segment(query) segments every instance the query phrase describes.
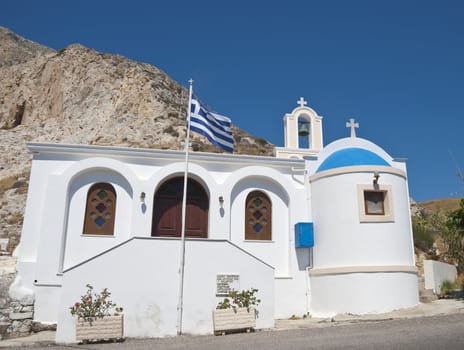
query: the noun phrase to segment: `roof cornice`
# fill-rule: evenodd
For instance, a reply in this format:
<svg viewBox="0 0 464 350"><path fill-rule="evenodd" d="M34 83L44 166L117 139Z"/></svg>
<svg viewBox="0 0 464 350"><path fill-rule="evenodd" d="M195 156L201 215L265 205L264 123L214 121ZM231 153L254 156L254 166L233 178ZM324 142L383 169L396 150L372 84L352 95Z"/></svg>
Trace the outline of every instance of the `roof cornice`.
<svg viewBox="0 0 464 350"><path fill-rule="evenodd" d="M102 146L92 145L70 144L38 143L26 143L28 150L33 153L34 158L40 155L55 155L79 157L106 157L114 159L139 159L185 161L185 151L149 149L133 148L118 146ZM196 152L189 151L189 160L204 163L219 163L242 165L264 165L274 167L287 167L304 166L304 160L298 159L293 159L277 158L266 156L258 156L218 153Z"/></svg>

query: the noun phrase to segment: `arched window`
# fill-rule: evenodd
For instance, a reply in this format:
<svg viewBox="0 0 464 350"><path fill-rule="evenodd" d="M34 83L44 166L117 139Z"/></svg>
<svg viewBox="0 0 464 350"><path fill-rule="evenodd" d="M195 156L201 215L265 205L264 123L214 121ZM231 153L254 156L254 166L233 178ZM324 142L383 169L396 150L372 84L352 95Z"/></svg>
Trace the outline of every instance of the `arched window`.
<svg viewBox="0 0 464 350"><path fill-rule="evenodd" d="M272 240L272 205L268 196L264 193L260 191L253 191L248 194L246 201L245 216L245 240Z"/></svg>
<svg viewBox="0 0 464 350"><path fill-rule="evenodd" d="M173 237L181 237L183 185L184 181L184 177L176 177L162 184L154 196L152 230L152 236ZM209 200L207 194L202 185L189 177L187 185L186 222L185 237L208 238L208 218Z"/></svg>
<svg viewBox="0 0 464 350"><path fill-rule="evenodd" d="M114 227L116 208L116 192L113 186L108 183L96 183L90 187L87 197L83 234L88 235L114 235Z"/></svg>

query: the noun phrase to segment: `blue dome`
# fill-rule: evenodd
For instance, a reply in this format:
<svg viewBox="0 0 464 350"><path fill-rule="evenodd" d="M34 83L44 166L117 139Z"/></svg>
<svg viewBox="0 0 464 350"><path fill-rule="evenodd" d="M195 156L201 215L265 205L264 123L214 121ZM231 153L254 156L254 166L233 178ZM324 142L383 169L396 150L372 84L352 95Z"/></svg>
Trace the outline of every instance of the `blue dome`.
<svg viewBox="0 0 464 350"><path fill-rule="evenodd" d="M316 172L317 173L323 171L341 167L354 166L369 165L390 166L385 160L378 155L368 150L359 148L347 148L335 152L325 159L323 163L319 167Z"/></svg>

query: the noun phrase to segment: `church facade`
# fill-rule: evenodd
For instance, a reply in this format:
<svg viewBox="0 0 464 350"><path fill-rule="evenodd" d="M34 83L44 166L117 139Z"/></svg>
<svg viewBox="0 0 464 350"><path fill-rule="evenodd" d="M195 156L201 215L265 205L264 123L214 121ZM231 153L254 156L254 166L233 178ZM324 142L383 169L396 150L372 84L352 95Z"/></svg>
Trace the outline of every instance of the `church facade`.
<svg viewBox="0 0 464 350"><path fill-rule="evenodd" d="M274 157L217 154L190 152L187 193L182 333L207 334L213 332L212 311L230 289L258 289L259 309L257 328L272 328L275 319L306 315L328 317L340 313L381 313L418 304L417 270L415 266L405 160L394 159L378 146L367 140L355 137L355 122L350 120L351 136L323 146L322 118L300 98L298 107L284 117L285 147L276 147ZM78 145L32 143L27 145L33 156L30 183L21 240L18 250L17 278L9 293L18 298L27 297L35 299L34 320L57 323L57 342L75 342L74 320L68 310L91 283L97 290L108 288L114 301L124 308L124 335L130 337L152 337L174 335L179 331L177 307L179 290L180 231L182 212L182 190L185 165L184 152Z"/></svg>

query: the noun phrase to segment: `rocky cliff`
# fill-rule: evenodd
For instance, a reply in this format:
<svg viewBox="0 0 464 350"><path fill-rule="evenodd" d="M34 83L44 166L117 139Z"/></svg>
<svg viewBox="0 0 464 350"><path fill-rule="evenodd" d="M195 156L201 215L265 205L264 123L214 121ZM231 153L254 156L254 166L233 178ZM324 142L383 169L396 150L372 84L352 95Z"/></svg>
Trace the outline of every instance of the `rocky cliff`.
<svg viewBox="0 0 464 350"><path fill-rule="evenodd" d="M167 149L181 149L181 143L185 136L185 116L188 94L187 90L158 68L148 64L133 61L121 56L102 53L78 44L56 51L22 38L5 28L0 27L0 160L0 238L9 238L8 251L12 251L18 243L26 195L31 156L27 152L25 142L53 142L83 144L114 145L133 147ZM234 126L235 152L245 154L271 155L273 146L264 140L255 138ZM192 134L192 148L196 151L220 152L201 136Z"/></svg>
<svg viewBox="0 0 464 350"><path fill-rule="evenodd" d="M0 26L0 67L10 66L28 61L38 56L45 54L54 52L54 50L41 45L26 39L18 35L6 28Z"/></svg>

